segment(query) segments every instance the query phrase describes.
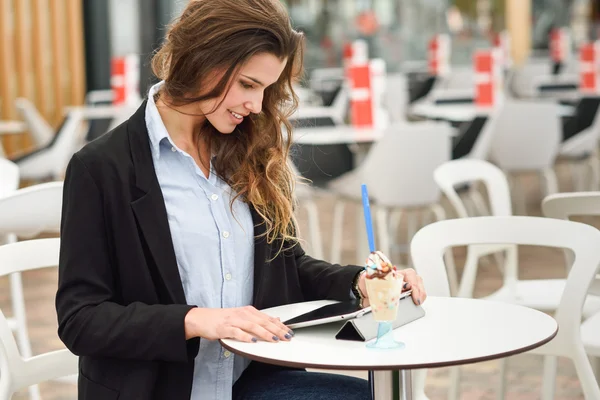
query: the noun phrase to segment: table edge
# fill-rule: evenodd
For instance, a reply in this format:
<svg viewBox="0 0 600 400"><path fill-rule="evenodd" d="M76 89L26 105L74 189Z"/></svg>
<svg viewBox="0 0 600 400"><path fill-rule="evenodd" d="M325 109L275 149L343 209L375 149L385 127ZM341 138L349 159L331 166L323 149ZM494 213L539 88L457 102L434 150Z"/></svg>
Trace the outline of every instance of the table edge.
<svg viewBox="0 0 600 400"><path fill-rule="evenodd" d="M306 363L288 362L249 354L232 348L219 339L221 346L232 353L242 356L251 360L279 366L295 368L306 368L335 370L378 371L424 369L437 368L464 365L482 362L504 358L527 352L528 351L542 346L549 342L556 337L559 327L557 323L556 328L553 334L543 340L522 348L506 352L454 361L424 363L422 364L392 365L387 365L383 366L375 365L346 366Z"/></svg>

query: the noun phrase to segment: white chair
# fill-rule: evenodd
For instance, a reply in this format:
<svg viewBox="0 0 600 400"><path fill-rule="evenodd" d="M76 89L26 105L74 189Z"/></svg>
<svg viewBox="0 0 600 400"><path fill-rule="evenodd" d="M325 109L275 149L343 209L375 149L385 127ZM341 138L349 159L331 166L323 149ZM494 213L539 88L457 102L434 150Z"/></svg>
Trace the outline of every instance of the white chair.
<svg viewBox="0 0 600 400"><path fill-rule="evenodd" d="M566 357L573 360L586 400L600 399L600 391L582 343L580 329L582 310L588 289L597 272L600 261L600 253L597 249L600 242L600 231L588 225L578 223L547 218L507 216L509 217L482 217L457 219L438 222L424 227L415 235L411 244L411 252L415 267L424 280L428 294L434 296L450 296L450 291L442 254L451 247L469 245L510 244L568 248L575 252L575 260L561 296L560 304L555 315L559 328L557 336L550 343L531 351L535 354ZM552 390L548 390L555 385L555 381L544 383L542 400L552 400ZM545 362L545 369L551 363Z"/></svg>
<svg viewBox="0 0 600 400"><path fill-rule="evenodd" d="M34 356L25 356L19 352L7 320L0 310L0 399L7 400L17 391L42 382L78 373L78 358L66 349L54 351ZM0 276L13 275L21 272L58 265L59 253L59 238L53 239L40 239L8 244L0 246Z"/></svg>
<svg viewBox="0 0 600 400"><path fill-rule="evenodd" d="M562 130L559 120L559 104L549 103L511 100L504 103L503 117L498 122L498 132L494 136L491 148L491 158L510 178L510 174L522 172L537 172L543 179L543 193L550 194L558 192L558 185L554 169L554 165L562 137ZM518 212L526 213L525 200L522 191L514 190L512 194L520 196L518 204L522 209ZM514 180L510 183L516 185L516 181Z"/></svg>
<svg viewBox="0 0 600 400"><path fill-rule="evenodd" d="M600 138L600 107L598 104L600 98L596 97L585 97L579 100L583 108L580 112L585 113L589 107L595 107L595 112L590 126L561 143L560 147L559 154L568 164L571 170L575 191L583 191L588 189L597 190L600 184L600 163L598 151L598 142ZM589 175L590 179L586 182Z"/></svg>
<svg viewBox="0 0 600 400"><path fill-rule="evenodd" d="M441 193L432 178L434 169L449 159L451 129L448 124L436 122L421 122L410 124L394 124L387 129L383 137L371 148L363 162L354 170L332 181L329 186L332 193L337 195L333 219L332 249L331 262L340 262L342 226L345 206L348 201L361 203L361 184L367 184L374 212L374 221L377 231L377 248L385 253L390 254L392 243L395 243L402 214L408 215L408 242L417 230L417 214L422 211L424 219L432 214L436 220L446 219L445 212L439 203ZM449 256L449 268L452 269L453 263ZM451 276L456 273L451 269ZM367 252L361 256L366 257Z"/></svg>
<svg viewBox="0 0 600 400"><path fill-rule="evenodd" d="M503 273L503 284L501 288L484 299L507 302L551 312L556 310L560 303L560 297L566 283L565 279L541 279L519 280L518 275L518 247L514 244L487 244L485 245L469 245L467 251L467 256L457 296L462 297L472 297L478 269L478 262L482 257L492 254L504 253L505 257L497 257L498 263L502 262L501 269ZM485 161L464 159L451 161L438 167L434 173L434 178L456 211L458 218L465 218L469 217L466 207L455 188L468 183L482 182L486 188L490 201L492 216L512 216L512 210L509 185L505 175L499 168ZM586 302L584 315L591 315L600 309L600 297L589 297ZM455 369L452 373L451 399L458 398L459 369ZM505 359L500 362L501 383L499 398L504 398L504 388L503 384L506 365Z"/></svg>
<svg viewBox="0 0 600 400"><path fill-rule="evenodd" d="M19 170L17 165L10 161L4 158L0 158L0 198L1 198L11 193L17 189L19 185Z"/></svg>
<svg viewBox="0 0 600 400"><path fill-rule="evenodd" d="M314 258L323 259L324 255L319 222L319 211L314 199L317 194L317 190L306 182L304 180L292 161L288 159L288 164L296 178L295 190L294 195L298 205L306 210L308 219L308 225L310 238L311 254Z"/></svg>
<svg viewBox="0 0 600 400"><path fill-rule="evenodd" d="M31 238L43 232L58 233L60 228L63 186L63 182L50 182L29 187L18 190L0 199L0 237L8 237L7 242L16 242L16 236L24 238ZM13 318L8 320L9 325L15 332L21 353L25 357L31 357L32 353L27 327L27 322L21 273L17 272L9 275L10 283L11 299L13 310ZM39 399L39 392L35 393L37 389L30 389L32 398Z"/></svg>
<svg viewBox="0 0 600 400"><path fill-rule="evenodd" d="M478 269L478 259L483 256L501 251L505 252L503 284L501 288L484 299L507 302L550 312L556 310L560 303L560 296L566 283L565 279L537 279L519 280L518 275L518 253L517 246L512 243L505 243L482 246L469 246L466 260L457 296L462 297L473 297L473 291ZM465 206L456 192L455 186L478 181L482 182L486 188L489 196L492 216L512 216L509 186L506 177L500 169L492 164L485 161L464 159L451 161L439 166L434 173L434 179L446 196L456 211L459 218L465 218L469 216ZM593 296L586 301L584 315L591 315L600 309L600 298Z"/></svg>
<svg viewBox="0 0 600 400"><path fill-rule="evenodd" d="M290 116L290 120L307 120L319 118L330 118L336 125L340 125L344 124L344 120L347 112L349 101L349 91L345 84L343 84L330 106L312 106L304 104L300 104L292 116Z"/></svg>
<svg viewBox="0 0 600 400"><path fill-rule="evenodd" d="M543 214L547 217L566 220L574 216L600 216L600 192L582 192L578 193L563 193L551 195L545 198L542 204L542 208ZM586 318L581 327L582 340L587 353L591 357L596 367L596 376L600 377L600 334L600 312L596 312L595 314ZM588 293L594 295L600 295L600 278L598 275L589 288ZM566 266L568 272L573 262L573 257L572 253L565 251Z"/></svg>
<svg viewBox="0 0 600 400"><path fill-rule="evenodd" d="M27 98L17 98L15 101L16 108L25 122L30 133L37 148L40 148L48 145L52 140L54 136L54 129L39 112L35 105Z"/></svg>
<svg viewBox="0 0 600 400"><path fill-rule="evenodd" d="M82 142L83 134L81 127L81 123L83 120L83 112L74 110L68 113L62 125L54 137L46 146L29 153L21 155L12 160L19 166L21 179L42 180L49 178L56 179L62 178L68 162L75 151L77 151Z"/></svg>

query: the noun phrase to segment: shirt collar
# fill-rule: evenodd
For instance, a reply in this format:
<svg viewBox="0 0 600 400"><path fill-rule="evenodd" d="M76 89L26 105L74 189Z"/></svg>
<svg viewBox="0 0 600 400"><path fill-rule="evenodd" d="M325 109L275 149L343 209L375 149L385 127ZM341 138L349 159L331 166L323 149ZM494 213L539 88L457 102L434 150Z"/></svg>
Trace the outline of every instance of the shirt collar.
<svg viewBox="0 0 600 400"><path fill-rule="evenodd" d="M155 103L154 96L158 93L165 81L161 81L150 88L148 95L148 100L146 106L146 110L145 117L148 130L152 154L154 161L157 161L160 157L160 143L165 139L167 139L173 147L174 145L162 120Z"/></svg>

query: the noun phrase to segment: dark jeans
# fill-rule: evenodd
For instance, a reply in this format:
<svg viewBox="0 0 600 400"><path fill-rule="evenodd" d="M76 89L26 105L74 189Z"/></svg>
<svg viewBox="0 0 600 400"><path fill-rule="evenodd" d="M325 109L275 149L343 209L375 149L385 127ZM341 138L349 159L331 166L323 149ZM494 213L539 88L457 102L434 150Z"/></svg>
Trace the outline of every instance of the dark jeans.
<svg viewBox="0 0 600 400"><path fill-rule="evenodd" d="M271 369L260 372L253 371L253 368L249 367L233 386L233 400L321 400L371 400L369 384L367 380L348 376L288 369L279 370Z"/></svg>

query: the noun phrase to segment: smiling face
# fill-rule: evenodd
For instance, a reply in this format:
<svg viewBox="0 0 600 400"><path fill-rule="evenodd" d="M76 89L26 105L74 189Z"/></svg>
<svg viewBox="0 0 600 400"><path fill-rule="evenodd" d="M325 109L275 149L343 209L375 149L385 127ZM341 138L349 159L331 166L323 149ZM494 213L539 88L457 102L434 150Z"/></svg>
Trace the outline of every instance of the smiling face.
<svg viewBox="0 0 600 400"><path fill-rule="evenodd" d="M233 76L231 86L224 96L199 103L200 110L213 127L223 134L229 134L251 113L257 114L261 112L264 92L267 87L277 82L286 65L286 60L281 60L271 53L262 53L253 56L242 66L237 74Z"/></svg>

